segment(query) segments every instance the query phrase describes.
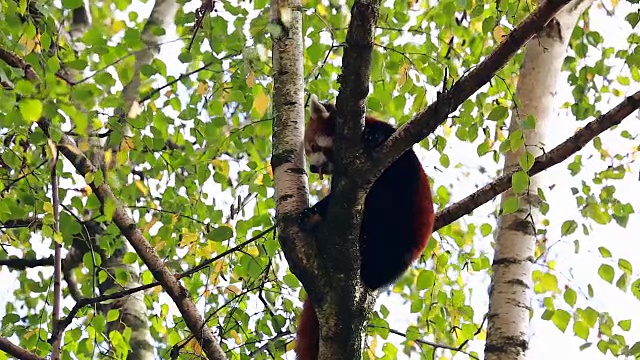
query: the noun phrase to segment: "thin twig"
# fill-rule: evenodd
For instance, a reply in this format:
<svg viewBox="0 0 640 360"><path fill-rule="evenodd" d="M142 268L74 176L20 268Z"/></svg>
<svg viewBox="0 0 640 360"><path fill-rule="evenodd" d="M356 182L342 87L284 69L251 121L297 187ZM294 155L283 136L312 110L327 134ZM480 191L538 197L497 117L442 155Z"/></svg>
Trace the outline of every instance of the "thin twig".
<svg viewBox="0 0 640 360"><path fill-rule="evenodd" d="M69 326L79 311L85 306L120 298L161 285L157 280L155 282L113 293L90 298L86 298L82 299L75 304L69 313L64 319L60 321L61 324L58 332L63 332L65 328ZM176 274L175 276L178 280L192 275L205 268L214 262L238 250L263 237L267 234L275 229L275 226L271 226L250 239L243 242L230 249L229 249L210 259L204 261L195 267L180 274ZM57 336L59 333L54 333L51 337Z"/></svg>
<svg viewBox="0 0 640 360"><path fill-rule="evenodd" d="M53 238L54 250L54 280L52 322L53 325L52 332L58 334L52 343L51 356L51 360L60 360L60 349L62 333L59 329L60 315L62 296L61 284L62 278L62 264L61 243L55 238L60 235L60 217L59 210L60 206L59 195L59 186L57 172L58 157L59 155L55 142L49 139L48 144L51 151L52 158L50 162L51 174L51 184L53 215L53 226L54 234Z"/></svg>

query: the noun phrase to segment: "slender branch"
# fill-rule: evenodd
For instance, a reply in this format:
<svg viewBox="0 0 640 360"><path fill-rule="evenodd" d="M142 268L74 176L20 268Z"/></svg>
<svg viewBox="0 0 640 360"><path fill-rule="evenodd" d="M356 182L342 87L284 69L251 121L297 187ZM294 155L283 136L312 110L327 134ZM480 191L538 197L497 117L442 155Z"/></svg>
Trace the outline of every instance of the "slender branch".
<svg viewBox="0 0 640 360"><path fill-rule="evenodd" d="M566 140L548 152L536 158L532 168L527 171L529 177L537 174L565 160L580 150L593 139L605 131L619 124L628 116L640 107L640 91L625 99L616 106L595 120L589 123ZM441 228L466 215L510 188L512 175L522 169L518 166L489 183L470 195L437 213L434 231Z"/></svg>
<svg viewBox="0 0 640 360"><path fill-rule="evenodd" d="M6 259L0 259L0 266L6 266L12 269L17 270L24 270L27 268L33 268L43 266L52 266L54 262L53 256L49 256L49 257L37 259L33 259L17 258L13 257Z"/></svg>
<svg viewBox="0 0 640 360"><path fill-rule="evenodd" d="M67 326L69 326L81 308L85 306L103 302L120 298L161 285L162 284L156 280L155 282L113 293L91 298L82 298L77 302L66 317L61 322L60 328L62 332ZM275 226L271 226L250 239L247 240L225 251L210 259L204 261L200 264L193 268L175 276L179 280L183 278L188 277L205 268L214 262L250 244L263 237L270 232L275 230Z"/></svg>
<svg viewBox="0 0 640 360"><path fill-rule="evenodd" d="M437 100L406 123L387 140L375 154L371 165L363 165L364 169L354 169L354 172L360 171L362 177L376 177L402 154L414 144L422 140L435 131L460 104L471 96L491 79L499 69L503 67L519 49L537 33L542 30L551 18L571 0L546 0L540 6L509 34L501 44L486 59L455 83L451 88L439 94Z"/></svg>
<svg viewBox="0 0 640 360"><path fill-rule="evenodd" d="M474 359L478 360L478 357L464 350L460 347L451 346L443 343L439 343L421 339L415 339L414 341L419 344L424 345L430 346L434 348L439 348L449 350L455 352L459 352L465 354ZM388 328L388 331L393 334L401 336L407 338L407 334L400 331Z"/></svg>
<svg viewBox="0 0 640 360"><path fill-rule="evenodd" d="M23 219L15 219L0 223L0 229L7 229L18 228L29 227L29 228L33 227L37 228L42 226L42 218L34 217Z"/></svg>
<svg viewBox="0 0 640 360"><path fill-rule="evenodd" d="M0 337L0 350L1 350L14 357L21 360L44 360L44 358L40 357L33 353L27 350L13 344L8 339L4 337Z"/></svg>
<svg viewBox="0 0 640 360"><path fill-rule="evenodd" d="M127 212L124 206L118 201L109 185L105 183L98 185L92 180L89 185L103 205L108 203L115 205L112 220L140 257L156 279L170 296L178 308L185 322L203 348L204 352L211 360L227 359L217 339L209 327L204 322L193 301L175 276L165 265L154 249L145 238L142 232ZM57 149L73 164L79 174L85 177L98 171L70 137L63 134ZM51 124L49 119L39 119L38 124L48 136Z"/></svg>
<svg viewBox="0 0 640 360"><path fill-rule="evenodd" d="M196 69L183 74L171 81L170 81L163 85L150 91L150 92L141 97L139 101L141 103L145 102L164 89L171 86L176 83L190 76L205 70L217 62L234 57L240 55L239 53L233 53L216 60L205 63L204 65Z"/></svg>
<svg viewBox="0 0 640 360"><path fill-rule="evenodd" d="M268 348L272 346L274 342L284 337L286 337L292 335L291 331L287 330L286 330L276 334L276 335L266 341L266 343L261 346L250 353L249 356L252 357L264 351Z"/></svg>
<svg viewBox="0 0 640 360"><path fill-rule="evenodd" d="M56 235L60 235L60 217L59 210L60 206L59 193L59 187L57 171L58 159L59 154L55 144L50 138L48 143L52 153L52 158L50 163L51 171L50 177L51 179L52 204L53 210L53 225L54 235L53 239L54 247L54 283L52 321L53 327L52 332L58 335L52 343L51 356L52 360L60 360L60 347L63 332L59 330L59 325L62 295L61 283L62 279L62 259L61 246L60 242L56 239Z"/></svg>

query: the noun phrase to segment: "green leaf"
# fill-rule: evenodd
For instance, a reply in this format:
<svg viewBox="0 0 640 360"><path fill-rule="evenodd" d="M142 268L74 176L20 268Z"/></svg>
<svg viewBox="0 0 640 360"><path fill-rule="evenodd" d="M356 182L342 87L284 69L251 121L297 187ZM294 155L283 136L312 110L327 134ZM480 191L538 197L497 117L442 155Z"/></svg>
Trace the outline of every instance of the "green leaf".
<svg viewBox="0 0 640 360"><path fill-rule="evenodd" d="M486 223L483 223L480 228L482 236L487 236L491 234L493 230L491 225Z"/></svg>
<svg viewBox="0 0 640 360"><path fill-rule="evenodd" d="M631 328L631 320L629 319L627 320L622 320L618 322L618 326L623 330L625 331L629 331Z"/></svg>
<svg viewBox="0 0 640 360"><path fill-rule="evenodd" d="M119 309L110 309L107 314L107 322L112 322L118 320L120 313Z"/></svg>
<svg viewBox="0 0 640 360"><path fill-rule="evenodd" d="M510 150L514 152L518 150L524 146L524 135L522 131L523 130L518 129L514 131L509 135L510 145Z"/></svg>
<svg viewBox="0 0 640 360"><path fill-rule="evenodd" d="M609 283L613 283L613 280L615 275L615 271L613 267L607 264L601 264L601 265L598 270L598 275L604 280Z"/></svg>
<svg viewBox="0 0 640 360"><path fill-rule="evenodd" d="M514 193L518 194L524 192L529 186L529 177L526 173L522 171L518 171L512 175L512 186Z"/></svg>
<svg viewBox="0 0 640 360"><path fill-rule="evenodd" d="M228 226L224 225L222 225L218 227L213 229L208 233L207 234L207 239L220 242L220 241L224 241L232 238L234 233L232 228Z"/></svg>
<svg viewBox="0 0 640 360"><path fill-rule="evenodd" d="M108 197L104 199L103 214L104 214L107 221L112 221L113 215L114 215L118 205L115 200L109 197Z"/></svg>
<svg viewBox="0 0 640 360"><path fill-rule="evenodd" d="M628 286L629 279L628 278L628 274L623 272L616 282L616 287L623 291L626 291Z"/></svg>
<svg viewBox="0 0 640 360"><path fill-rule="evenodd" d="M495 106L487 116L488 120L498 121L502 121L507 119L508 113L508 108L503 106Z"/></svg>
<svg viewBox="0 0 640 360"><path fill-rule="evenodd" d="M503 205L503 213L504 215L509 214L516 212L519 208L519 198L512 196L507 198L506 198Z"/></svg>
<svg viewBox="0 0 640 360"><path fill-rule="evenodd" d="M533 115L528 115L526 119L523 120L520 124L521 128L525 130L534 130L535 128L536 123L535 119Z"/></svg>
<svg viewBox="0 0 640 360"><path fill-rule="evenodd" d="M136 263L137 259L138 261L138 257L137 253L128 252L124 254L123 259L123 264L128 264L128 265Z"/></svg>
<svg viewBox="0 0 640 360"><path fill-rule="evenodd" d="M82 0L62 0L62 4L64 8L71 10L79 8L84 5Z"/></svg>
<svg viewBox="0 0 640 360"><path fill-rule="evenodd" d="M535 158L531 153L527 151L527 152L523 153L520 158L519 160L519 164L523 171L528 172L531 168L535 162Z"/></svg>
<svg viewBox="0 0 640 360"><path fill-rule="evenodd" d="M571 288L566 287L565 291L563 296L566 303L573 307L575 306L577 299L577 293Z"/></svg>
<svg viewBox="0 0 640 360"><path fill-rule="evenodd" d="M548 273L543 273L540 279L540 290L544 292L555 292L559 291L557 279L555 275Z"/></svg>
<svg viewBox="0 0 640 360"><path fill-rule="evenodd" d="M435 274L433 271L427 270L421 270L418 276L417 281L417 288L420 290L429 289L433 287L435 280Z"/></svg>
<svg viewBox="0 0 640 360"><path fill-rule="evenodd" d="M557 309L554 313L554 314L551 320L556 326L560 331L564 333L571 319L571 315L566 311L559 309Z"/></svg>
<svg viewBox="0 0 640 360"><path fill-rule="evenodd" d="M566 236L570 235L576 231L578 226L576 222L573 220L567 220L562 224L561 231L562 236Z"/></svg>
<svg viewBox="0 0 640 360"><path fill-rule="evenodd" d="M599 252L603 258L608 258L612 257L612 256L611 252L605 247L601 246L598 248Z"/></svg>
<svg viewBox="0 0 640 360"><path fill-rule="evenodd" d="M19 106L20 112L23 118L28 121L33 122L38 121L42 115L43 109L42 103L38 100L32 99L24 99L20 101Z"/></svg>
<svg viewBox="0 0 640 360"><path fill-rule="evenodd" d="M574 321L573 326L574 334L578 337L584 340L587 340L589 335L590 329L586 324L580 321Z"/></svg>
<svg viewBox="0 0 640 360"><path fill-rule="evenodd" d="M627 274L631 275L633 273L633 269L632 265L628 260L621 258L618 261L618 267L622 270Z"/></svg>

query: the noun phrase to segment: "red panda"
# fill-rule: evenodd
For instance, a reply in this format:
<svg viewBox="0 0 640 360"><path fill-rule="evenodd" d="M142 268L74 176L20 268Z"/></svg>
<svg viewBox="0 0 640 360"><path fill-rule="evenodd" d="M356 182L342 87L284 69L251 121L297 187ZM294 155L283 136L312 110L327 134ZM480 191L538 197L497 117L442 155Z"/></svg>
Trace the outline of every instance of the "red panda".
<svg viewBox="0 0 640 360"><path fill-rule="evenodd" d="M386 286L398 279L423 252L433 231L435 217L430 183L414 151L409 149L383 172L375 182L366 196L360 234L361 275L364 285L375 290ZM333 142L337 117L336 107L332 104L319 102L316 96L311 95L310 118L304 135L305 151L310 163L310 171L321 176L333 173ZM318 355L319 342L319 327L318 320L309 298L304 303L298 326L296 351L298 360L316 360ZM391 124L366 115L363 141L365 148L372 151L389 138L396 130ZM319 223L326 214L331 196L331 193L312 207L305 210L301 216L301 227L308 229Z"/></svg>

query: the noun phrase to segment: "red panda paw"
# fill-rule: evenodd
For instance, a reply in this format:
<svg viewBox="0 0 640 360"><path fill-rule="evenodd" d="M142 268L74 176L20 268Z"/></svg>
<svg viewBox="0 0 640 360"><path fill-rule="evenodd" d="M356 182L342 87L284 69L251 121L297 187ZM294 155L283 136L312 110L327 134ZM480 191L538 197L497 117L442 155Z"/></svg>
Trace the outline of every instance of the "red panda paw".
<svg viewBox="0 0 640 360"><path fill-rule="evenodd" d="M313 229L319 225L322 221L322 217L316 207L311 207L304 209L301 213L299 217L299 225L301 229L305 231L309 231Z"/></svg>

